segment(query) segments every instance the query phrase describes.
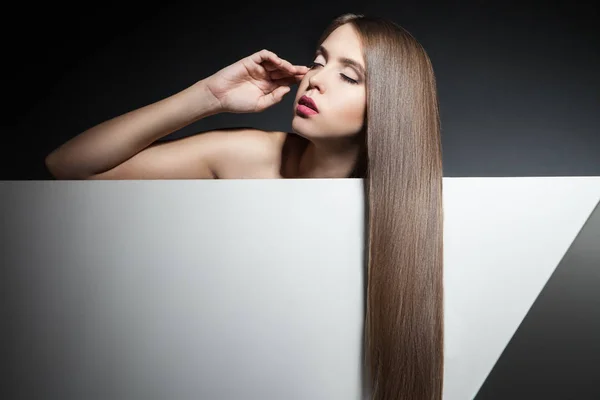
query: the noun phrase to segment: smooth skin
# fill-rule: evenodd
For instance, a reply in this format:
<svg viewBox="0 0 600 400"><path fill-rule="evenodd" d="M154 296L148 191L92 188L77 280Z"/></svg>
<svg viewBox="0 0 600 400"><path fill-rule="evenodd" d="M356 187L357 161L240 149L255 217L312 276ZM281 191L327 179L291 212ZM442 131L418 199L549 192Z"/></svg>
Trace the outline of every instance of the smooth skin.
<svg viewBox="0 0 600 400"><path fill-rule="evenodd" d="M357 36L349 25L344 25L332 33L323 44L329 51L329 63L322 54L317 54L313 68L292 64L270 51L263 50L246 57L185 89L167 98L96 125L68 141L48 155L45 160L48 169L56 179L78 180L83 179L213 179L342 177L350 171L357 154L357 147L353 141L354 133L360 128L364 110L364 81L357 84L342 80L341 75L359 79L353 69L334 61L334 57L353 57L364 65ZM294 105L293 127L296 134L248 128L224 129L214 130L167 142L154 143L159 139L198 120L221 112L242 113L260 112L280 102L296 83L300 85ZM298 100L304 94L314 99L319 107L319 114L307 118L294 114Z"/></svg>

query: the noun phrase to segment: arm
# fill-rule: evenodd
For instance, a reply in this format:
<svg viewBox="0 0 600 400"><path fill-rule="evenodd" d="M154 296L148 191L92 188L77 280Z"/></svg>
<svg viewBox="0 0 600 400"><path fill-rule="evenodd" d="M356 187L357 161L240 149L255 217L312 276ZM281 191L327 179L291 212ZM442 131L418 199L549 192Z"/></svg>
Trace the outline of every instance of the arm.
<svg viewBox="0 0 600 400"><path fill-rule="evenodd" d="M86 179L93 176L112 175L117 179L138 179L133 167L148 164L142 175L150 179L155 177L212 177L206 166L198 165L196 169L177 163L177 157L188 165L198 159L197 153L193 154L195 146L189 144L207 141L193 137L165 143L152 144L157 140L189 124L207 116L221 112L220 103L207 88L205 81L201 81L167 98L104 122L89 129L65 143L48 155L45 160L48 169L56 179ZM163 158L164 171L153 170L149 161ZM117 167L119 167L120 177L116 178Z"/></svg>
<svg viewBox="0 0 600 400"><path fill-rule="evenodd" d="M89 176L85 179L93 180L182 179L197 179L273 177L273 163L277 162L278 153L277 140L277 132L266 131L250 128L227 128L202 133L171 141L151 145L128 160L107 171Z"/></svg>
<svg viewBox="0 0 600 400"><path fill-rule="evenodd" d="M299 82L307 71L307 67L294 65L267 50L261 50L230 65L172 96L102 123L89 129L65 143L46 157L46 167L56 179L186 179L228 176L269 175L268 168L273 166L274 135L255 129L227 129L210 132L164 143L153 143L162 137L204 117L221 112L243 113L250 112L259 112L281 101L284 95L290 91L290 86Z"/></svg>

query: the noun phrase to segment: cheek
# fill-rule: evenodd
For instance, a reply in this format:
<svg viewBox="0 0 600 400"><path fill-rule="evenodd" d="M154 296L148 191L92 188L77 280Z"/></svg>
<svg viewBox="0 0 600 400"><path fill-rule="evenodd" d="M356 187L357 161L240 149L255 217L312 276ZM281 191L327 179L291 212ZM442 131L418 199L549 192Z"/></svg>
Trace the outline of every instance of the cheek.
<svg viewBox="0 0 600 400"><path fill-rule="evenodd" d="M353 96L347 96L339 103L337 108L339 112L338 116L346 120L356 122L362 123L364 118L365 106L365 97L361 95L355 95Z"/></svg>

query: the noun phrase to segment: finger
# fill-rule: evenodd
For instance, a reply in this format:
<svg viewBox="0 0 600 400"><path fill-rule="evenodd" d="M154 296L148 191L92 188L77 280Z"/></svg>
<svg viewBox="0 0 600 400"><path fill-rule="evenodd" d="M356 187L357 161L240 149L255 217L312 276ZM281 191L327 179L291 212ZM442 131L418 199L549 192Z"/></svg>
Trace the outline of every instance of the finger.
<svg viewBox="0 0 600 400"><path fill-rule="evenodd" d="M281 71L289 75L293 75L298 72L294 66L288 61L283 59L278 59L281 61L277 61L272 59L264 60L261 65L269 72L276 71Z"/></svg>
<svg viewBox="0 0 600 400"><path fill-rule="evenodd" d="M259 99L259 103L257 109L260 111L272 106L277 103L281 102L282 98L292 89L287 86L279 86L271 92L267 94Z"/></svg>
<svg viewBox="0 0 600 400"><path fill-rule="evenodd" d="M265 49L257 52L249 57L257 64L269 64L269 68L277 67L282 64L283 60L273 52Z"/></svg>
<svg viewBox="0 0 600 400"><path fill-rule="evenodd" d="M289 74L285 74L281 71L279 70L269 71L269 77L271 80L275 80L280 79L286 76L289 76Z"/></svg>
<svg viewBox="0 0 600 400"><path fill-rule="evenodd" d="M310 68L306 66L296 65L293 67L296 69L296 73L294 74L306 74L310 69Z"/></svg>
<svg viewBox="0 0 600 400"><path fill-rule="evenodd" d="M248 57L254 64L255 66L259 66L266 69L267 71L271 71L277 69L277 67L281 62L276 54L267 50L262 50L253 54Z"/></svg>
<svg viewBox="0 0 600 400"><path fill-rule="evenodd" d="M274 70L276 71L272 71L269 73L269 77L273 80L281 79L284 78L288 78L292 75L285 71L279 70Z"/></svg>
<svg viewBox="0 0 600 400"><path fill-rule="evenodd" d="M285 94L289 93L291 89L289 86L279 86L279 87L272 91L269 96L270 97L269 101L273 104L277 103L281 101Z"/></svg>
<svg viewBox="0 0 600 400"><path fill-rule="evenodd" d="M284 66L279 66L278 71L281 71L286 74L289 75L305 74L311 69L307 67L299 65L291 65L291 63L290 62L291 68ZM287 63L287 61L283 59L284 63Z"/></svg>
<svg viewBox="0 0 600 400"><path fill-rule="evenodd" d="M268 50L264 49L256 53L251 56L252 60L258 64L262 64L268 71L272 71L276 69L281 69L288 72L292 75L296 73L296 69L290 62L286 60L281 58L274 53Z"/></svg>
<svg viewBox="0 0 600 400"><path fill-rule="evenodd" d="M291 86L299 83L302 79L296 76L292 77L287 77L275 80L272 82L280 86Z"/></svg>
<svg viewBox="0 0 600 400"><path fill-rule="evenodd" d="M286 81L290 83L288 84L298 84L303 80L306 75L304 74L299 74L292 77L286 78Z"/></svg>
<svg viewBox="0 0 600 400"><path fill-rule="evenodd" d="M255 63L259 64L264 61L268 59L273 58L278 59L279 57L274 53L265 49L264 48L263 50L256 52L250 56L250 60L251 58Z"/></svg>
<svg viewBox="0 0 600 400"><path fill-rule="evenodd" d="M286 71L278 70L274 70L276 71L271 71L269 75L271 79L279 79L289 77L293 74L290 74ZM300 76L300 80L308 71L308 68L299 66L295 66L296 70L296 72L292 75L295 76Z"/></svg>
<svg viewBox="0 0 600 400"><path fill-rule="evenodd" d="M272 60L265 60L260 64L263 68L269 72L279 71L280 69L279 64L275 64Z"/></svg>

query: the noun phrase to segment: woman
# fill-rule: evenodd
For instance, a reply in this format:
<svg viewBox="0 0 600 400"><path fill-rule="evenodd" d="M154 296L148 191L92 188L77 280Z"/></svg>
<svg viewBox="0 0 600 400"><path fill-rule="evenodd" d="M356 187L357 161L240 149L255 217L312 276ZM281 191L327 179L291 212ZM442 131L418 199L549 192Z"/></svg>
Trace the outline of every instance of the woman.
<svg viewBox="0 0 600 400"><path fill-rule="evenodd" d="M373 399L441 399L443 383L443 269L442 154L435 79L430 61L422 46L405 30L386 19L346 14L334 20L320 38L311 68L296 66L265 49L227 67L168 98L97 125L64 144L47 157L47 167L57 179L333 178L364 177L368 214L368 284L365 335L365 359L367 388ZM164 143L153 143L158 139L199 119L220 112L259 112L279 102L294 84L298 84L292 119L293 133L252 129L222 129Z"/></svg>

